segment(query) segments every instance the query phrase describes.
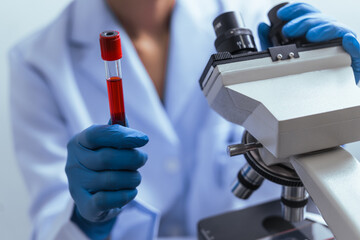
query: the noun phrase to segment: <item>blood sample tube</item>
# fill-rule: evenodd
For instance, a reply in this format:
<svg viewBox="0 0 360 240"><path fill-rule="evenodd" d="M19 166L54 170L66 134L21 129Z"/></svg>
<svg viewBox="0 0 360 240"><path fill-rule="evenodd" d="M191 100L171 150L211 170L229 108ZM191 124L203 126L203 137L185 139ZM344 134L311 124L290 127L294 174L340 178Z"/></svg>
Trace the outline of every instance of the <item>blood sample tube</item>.
<svg viewBox="0 0 360 240"><path fill-rule="evenodd" d="M121 62L122 54L120 37L118 31L105 31L100 34L100 40L101 54L103 61L104 59L108 93L111 120L112 124L119 124L126 127L125 113L122 82Z"/></svg>

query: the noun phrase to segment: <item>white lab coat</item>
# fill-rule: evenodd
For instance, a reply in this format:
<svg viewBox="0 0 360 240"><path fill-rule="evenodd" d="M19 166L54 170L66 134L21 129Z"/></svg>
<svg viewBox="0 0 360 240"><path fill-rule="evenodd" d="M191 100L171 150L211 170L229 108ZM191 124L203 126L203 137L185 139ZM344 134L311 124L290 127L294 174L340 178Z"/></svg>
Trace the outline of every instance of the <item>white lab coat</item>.
<svg viewBox="0 0 360 240"><path fill-rule="evenodd" d="M215 37L212 28L212 20L220 13L226 10L238 10L242 12L245 22L257 36L256 26L265 16L270 7L267 0L248 1L178 0L172 16L164 104L160 99L127 34L111 14L103 0L76 0L70 4L58 18L46 28L21 42L11 53L11 96L13 128L17 158L28 187L31 200L30 214L33 225L32 239L86 239L83 233L70 220L74 204L68 190L67 179L64 170L67 155L66 144L72 136L93 124L107 124L109 117L108 102L103 62L100 56L98 36L101 31L114 29L120 31L123 51L123 79L126 111L130 126L146 133L151 140L143 149L149 156L148 163L140 170L143 177L136 200L127 205L119 216L111 234L113 239L151 239L158 235L159 224L161 235L196 235L196 222L202 218L238 207L242 207L280 197L279 187L267 182L247 201L237 199L231 194L229 184L245 161L241 158L229 159L226 155L226 147L230 142L241 138L241 128L227 122L210 109L199 87L198 80L211 53L215 52L213 44Z"/></svg>

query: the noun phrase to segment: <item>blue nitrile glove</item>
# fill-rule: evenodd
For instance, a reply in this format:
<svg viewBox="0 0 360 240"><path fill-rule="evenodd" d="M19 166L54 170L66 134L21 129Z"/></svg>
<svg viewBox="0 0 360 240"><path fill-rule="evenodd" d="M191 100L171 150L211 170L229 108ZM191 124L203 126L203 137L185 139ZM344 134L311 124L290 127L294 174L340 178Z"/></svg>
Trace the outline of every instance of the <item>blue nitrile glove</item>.
<svg viewBox="0 0 360 240"><path fill-rule="evenodd" d="M133 129L121 126L117 125L94 125L86 129L82 132L74 136L68 143L68 156L65 170L68 178L70 193L75 202L75 205L72 219L86 235L92 239L105 239L110 233L117 216L120 212L122 207L136 197L137 193L136 187L140 184L141 176L137 170L144 165L147 159L147 155L136 148L144 146L148 141L148 137L144 134Z"/></svg>
<svg viewBox="0 0 360 240"><path fill-rule="evenodd" d="M278 10L278 16L280 19L288 22L283 28L283 35L290 38L295 38L305 36L308 41L313 42L318 42L331 40L337 38L343 38L342 44L344 48L350 55L352 59L352 67L354 72L356 83L358 83L360 76L360 45L354 33L350 29L336 21L326 16L309 4L303 3L291 3L293 4L288 4ZM270 46L268 38L269 28L265 23L261 23L258 28L259 36L261 41L262 49L265 49Z"/></svg>
<svg viewBox="0 0 360 240"><path fill-rule="evenodd" d="M265 22L264 24L263 22L258 25L258 33L260 41L261 46L261 50L266 50L270 47L272 47L272 45L269 39L270 26L268 26Z"/></svg>

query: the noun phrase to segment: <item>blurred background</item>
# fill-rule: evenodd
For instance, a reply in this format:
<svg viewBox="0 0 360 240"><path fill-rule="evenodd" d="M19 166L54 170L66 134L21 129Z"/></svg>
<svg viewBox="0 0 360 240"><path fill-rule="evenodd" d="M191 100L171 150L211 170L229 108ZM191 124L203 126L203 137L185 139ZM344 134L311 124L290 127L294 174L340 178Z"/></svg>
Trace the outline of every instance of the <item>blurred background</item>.
<svg viewBox="0 0 360 240"><path fill-rule="evenodd" d="M29 198L21 175L14 157L10 123L8 100L9 94L9 68L7 58L7 53L13 45L21 40L26 40L25 37L44 26L54 19L71 0L14 0L10 1L1 1L0 6L0 30L1 34L0 41L0 136L0 157L2 165L0 168L0 239L11 239L18 240L29 239L31 227L28 215ZM16 122L11 123L16 125Z"/></svg>
<svg viewBox="0 0 360 240"><path fill-rule="evenodd" d="M0 5L0 30L1 34L0 43L0 146L0 158L3 165L0 169L0 239L28 239L30 234L30 220L28 217L28 211L29 201L22 177L18 169L14 156L10 124L16 124L16 122L10 123L8 102L9 92L8 90L9 84L7 53L14 44L33 32L43 27L55 18L71 0L14 0L10 1L3 1ZM360 2L351 0L344 0L340 1L334 0L304 0L320 9L328 15L351 27L354 31L360 34L360 17L358 17L358 12L360 8ZM353 143L346 147L360 160L360 143ZM275 4L282 2L277 0L271 0Z"/></svg>

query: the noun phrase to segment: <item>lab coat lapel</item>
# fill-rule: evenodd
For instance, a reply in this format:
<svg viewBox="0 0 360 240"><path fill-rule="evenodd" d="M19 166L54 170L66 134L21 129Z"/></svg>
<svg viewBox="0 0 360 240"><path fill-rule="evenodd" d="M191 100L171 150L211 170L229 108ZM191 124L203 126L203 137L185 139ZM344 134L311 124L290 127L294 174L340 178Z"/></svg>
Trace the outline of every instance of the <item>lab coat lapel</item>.
<svg viewBox="0 0 360 240"><path fill-rule="evenodd" d="M107 94L106 85L104 74L104 65L100 55L99 38L99 33L105 30L119 30L122 43L123 57L122 62L125 108L130 125L134 127L139 127L143 130L151 129L155 133L162 136L167 142L177 143L178 139L176 134L147 72L137 54L128 35L110 12L103 0L77 0L74 13L74 25L71 32L73 41L79 48L83 48L83 57L80 64L82 72L87 73L89 84L96 84L100 90ZM147 126L138 126L137 122L147 124ZM84 29L84 26L91 26L90 28ZM86 12L81 10L87 8ZM131 120L134 119L134 124Z"/></svg>
<svg viewBox="0 0 360 240"><path fill-rule="evenodd" d="M150 127L168 139L166 140L174 143L178 142L177 136L167 115L154 86L145 68L139 58L134 47L133 46L130 39L124 31L123 29L120 29L120 33L122 37L123 45L128 47L123 50L124 55L122 65L124 70L123 73L123 79L124 88L125 106L128 117L133 117L137 119L142 119L143 124L149 124Z"/></svg>
<svg viewBox="0 0 360 240"><path fill-rule="evenodd" d="M171 22L170 46L168 58L167 79L165 98L165 102L166 110L173 123L180 121L183 114L187 114L187 107L191 102L193 94L199 94L200 89L198 81L209 57L214 51L213 42L215 37L211 27L212 22L211 17L216 10L215 6L207 6L207 13L198 14L201 9L197 8L199 4L188 1L177 1L174 10ZM195 18L203 18L200 20Z"/></svg>

